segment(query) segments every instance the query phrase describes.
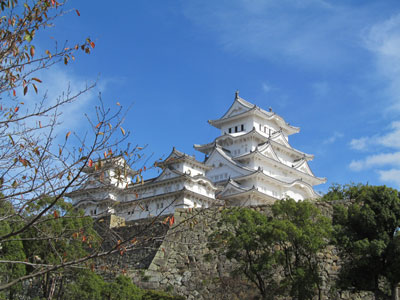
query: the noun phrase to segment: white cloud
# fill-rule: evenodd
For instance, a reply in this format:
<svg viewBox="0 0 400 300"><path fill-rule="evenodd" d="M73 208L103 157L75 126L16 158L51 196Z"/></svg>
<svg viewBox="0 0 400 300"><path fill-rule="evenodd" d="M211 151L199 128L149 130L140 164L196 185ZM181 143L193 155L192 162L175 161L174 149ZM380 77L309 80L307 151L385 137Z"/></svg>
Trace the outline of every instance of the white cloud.
<svg viewBox="0 0 400 300"><path fill-rule="evenodd" d="M194 0L182 2L185 16L202 28L206 28L215 35L220 44L226 49L240 55L247 55L259 57L282 64L286 62L321 68L334 68L352 63L355 57L351 55L351 49L360 43L359 33L364 26L371 13L358 6L345 6L336 3L332 4L322 0L283 0L279 1L271 0L231 0L211 1Z"/></svg>
<svg viewBox="0 0 400 300"><path fill-rule="evenodd" d="M265 82L263 82L262 85L262 90L266 93L270 92L272 88L271 87L270 85Z"/></svg>
<svg viewBox="0 0 400 300"><path fill-rule="evenodd" d="M73 97L81 91L85 90L92 83L84 81L82 78L63 66L55 65L49 69L40 71L35 73L35 77L41 78L42 83L37 84L38 90L38 95L31 88L26 96L20 95L20 99L24 101L26 110L32 111L37 104L46 96L44 104L47 107L57 104L58 99L69 97ZM59 117L57 121L61 124L55 127L54 134L60 134L82 127L85 121L84 113L87 113L96 98L96 94L95 89L90 89L82 94L73 101L58 108ZM32 122L37 122L32 118L27 125L33 126ZM103 84L98 88L106 88ZM100 90L96 87L96 91Z"/></svg>
<svg viewBox="0 0 400 300"><path fill-rule="evenodd" d="M329 83L325 81L320 81L322 82L316 82L311 85L312 88L314 93L317 97L324 97L328 95L330 90L330 88Z"/></svg>
<svg viewBox="0 0 400 300"><path fill-rule="evenodd" d="M396 148L400 149L400 121L394 121L396 122L392 122L391 126L393 130L393 131L379 138L378 140L381 145L392 148Z"/></svg>
<svg viewBox="0 0 400 300"><path fill-rule="evenodd" d="M391 123L390 127L391 131L382 135L376 134L369 137L363 137L356 139L352 139L350 143L350 148L357 150L369 150L377 146L381 146L394 149L400 149L400 121L395 121Z"/></svg>
<svg viewBox="0 0 400 300"><path fill-rule="evenodd" d="M353 149L358 150L366 150L368 146L369 138L365 137L361 137L363 138L356 139L352 139L350 143L350 147Z"/></svg>
<svg viewBox="0 0 400 300"><path fill-rule="evenodd" d="M372 168L374 167L393 166L400 166L400 152L396 152L394 153L388 153L372 155L366 157L365 159L361 160L353 160L350 164L349 166L351 170L355 171L359 171Z"/></svg>
<svg viewBox="0 0 400 300"><path fill-rule="evenodd" d="M365 45L375 56L377 70L379 74L387 83L386 95L392 100L389 109L393 109L400 110L400 13L399 13L384 21L374 25L367 30L364 39Z"/></svg>
<svg viewBox="0 0 400 300"><path fill-rule="evenodd" d="M337 139L342 138L344 135L342 133L338 132L334 132L333 135L323 141L324 144L330 144L334 143Z"/></svg>
<svg viewBox="0 0 400 300"><path fill-rule="evenodd" d="M379 175L381 181L386 182L393 182L398 186L400 186L400 169L392 169L388 170L384 170L378 171Z"/></svg>

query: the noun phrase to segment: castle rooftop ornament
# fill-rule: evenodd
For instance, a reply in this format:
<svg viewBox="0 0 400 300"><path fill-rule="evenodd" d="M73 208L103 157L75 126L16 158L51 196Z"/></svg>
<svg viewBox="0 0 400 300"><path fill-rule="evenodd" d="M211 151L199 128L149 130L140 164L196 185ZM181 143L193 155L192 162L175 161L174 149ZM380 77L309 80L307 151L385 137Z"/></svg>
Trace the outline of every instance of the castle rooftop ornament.
<svg viewBox="0 0 400 300"><path fill-rule="evenodd" d="M194 157L181 152L174 148L168 157L157 165L163 171L157 177L135 183L131 178L138 178L134 171L126 166L122 157L107 161L99 171L95 172L89 168L84 169L89 174L88 183L69 195L76 207L85 209L85 214L96 216L113 213L128 220L132 220L173 213L176 208L208 207L218 205L238 206L261 205L274 202L279 199L290 197L298 201L306 199L315 199L320 196L314 191L313 186L326 182L325 178L316 177L307 163L315 157L292 148L289 142L289 136L300 131L298 127L291 126L280 116L273 112L271 108L267 111L241 98L236 90L234 102L221 118L207 121L213 126L220 130L220 135L210 143L193 145L195 149L205 154L205 161L198 161ZM98 174L103 174L101 180Z"/></svg>

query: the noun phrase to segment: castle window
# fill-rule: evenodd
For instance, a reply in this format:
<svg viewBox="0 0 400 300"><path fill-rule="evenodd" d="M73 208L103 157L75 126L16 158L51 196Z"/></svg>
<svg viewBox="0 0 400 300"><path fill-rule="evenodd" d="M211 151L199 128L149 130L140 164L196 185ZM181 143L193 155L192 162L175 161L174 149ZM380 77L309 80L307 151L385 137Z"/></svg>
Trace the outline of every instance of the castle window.
<svg viewBox="0 0 400 300"><path fill-rule="evenodd" d="M244 124L241 124L241 131L244 131Z"/></svg>
<svg viewBox="0 0 400 300"><path fill-rule="evenodd" d="M232 133L232 128L229 128L229 133Z"/></svg>
<svg viewBox="0 0 400 300"><path fill-rule="evenodd" d="M263 125L259 124L259 130L262 131L262 126Z"/></svg>
<svg viewBox="0 0 400 300"><path fill-rule="evenodd" d="M235 126L235 133L238 132L238 126Z"/></svg>

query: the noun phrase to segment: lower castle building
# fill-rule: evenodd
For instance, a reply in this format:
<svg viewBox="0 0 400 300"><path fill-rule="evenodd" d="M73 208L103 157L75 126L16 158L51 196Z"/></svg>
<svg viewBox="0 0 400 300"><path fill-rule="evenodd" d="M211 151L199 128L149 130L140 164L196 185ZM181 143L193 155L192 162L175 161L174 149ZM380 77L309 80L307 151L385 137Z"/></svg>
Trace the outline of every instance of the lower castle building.
<svg viewBox="0 0 400 300"><path fill-rule="evenodd" d="M290 125L271 110L267 111L241 98L236 91L234 102L221 118L209 121L209 124L220 130L220 135L210 143L194 145L195 149L205 154L205 158L202 162L174 148L168 157L157 165L162 171L159 176L146 180L141 179L139 174L131 169L122 157L114 157L97 162L96 166L86 167L84 171L88 174L88 180L78 189L68 194L76 207L84 209L85 214L95 216L107 214L115 214L128 220L132 220L173 213L176 208L189 208L200 207L205 208L218 205L239 206L261 205L271 203L279 199L290 197L298 201L306 199L315 199L320 196L314 191L313 186L326 182L325 178L316 177L307 163L315 157L290 147L288 136L299 132L299 128Z"/></svg>

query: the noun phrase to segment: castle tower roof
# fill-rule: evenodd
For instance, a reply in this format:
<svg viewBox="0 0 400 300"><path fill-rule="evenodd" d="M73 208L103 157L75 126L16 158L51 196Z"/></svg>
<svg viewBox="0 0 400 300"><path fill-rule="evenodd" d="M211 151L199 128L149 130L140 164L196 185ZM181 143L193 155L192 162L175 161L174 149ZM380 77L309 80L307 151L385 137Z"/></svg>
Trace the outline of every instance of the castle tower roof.
<svg viewBox="0 0 400 300"><path fill-rule="evenodd" d="M219 129L226 123L252 116L256 116L266 122L274 123L284 131L288 135L300 132L300 128L292 126L286 122L282 117L271 111L267 111L257 106L250 103L242 98L236 93L234 101L230 107L227 111L221 118L213 120L208 120L209 124Z"/></svg>

